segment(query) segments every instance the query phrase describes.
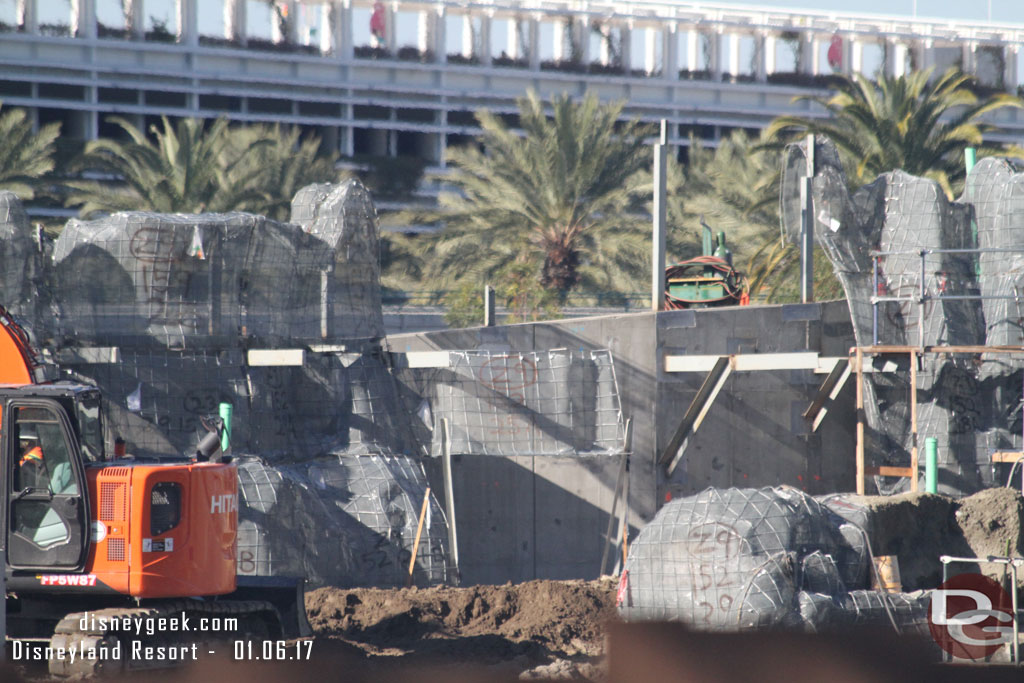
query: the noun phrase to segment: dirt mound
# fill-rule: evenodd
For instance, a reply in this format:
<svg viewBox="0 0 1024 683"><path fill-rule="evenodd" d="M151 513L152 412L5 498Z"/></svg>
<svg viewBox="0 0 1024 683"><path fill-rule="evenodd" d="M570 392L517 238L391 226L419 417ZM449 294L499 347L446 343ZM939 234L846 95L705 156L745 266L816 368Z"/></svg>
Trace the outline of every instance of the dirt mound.
<svg viewBox="0 0 1024 683"><path fill-rule="evenodd" d="M895 496L869 496L862 499L868 510L868 521L866 529L875 556L892 555L897 556L904 591L938 587L941 582L942 568L939 557L944 554L961 556L972 553L955 517L959 502L944 495L909 493Z"/></svg>
<svg viewBox="0 0 1024 683"><path fill-rule="evenodd" d="M362 649L367 655L406 655L441 660L492 663L518 659L522 670L567 659L578 660L598 657L603 650L606 623L617 618L614 605L616 583L613 579L593 581L532 581L518 585L392 589L354 589L320 588L306 596L307 614L317 636L339 639Z"/></svg>
<svg viewBox="0 0 1024 683"><path fill-rule="evenodd" d="M874 496L859 499L868 509L867 529L875 555L897 555L904 589L935 588L941 583L942 569L940 555L985 557L992 556L1021 555L1024 550L1024 500L1018 490L1007 488L991 488L959 500L932 494L906 494L888 497ZM981 572L1000 581L1005 571L1002 565L982 564ZM952 567L953 573L976 570L977 565L959 564ZM1019 583L1024 587L1024 572Z"/></svg>
<svg viewBox="0 0 1024 683"><path fill-rule="evenodd" d="M1022 534L1024 527L1024 499L1018 490L1007 488L994 488L984 490L962 500L955 516L972 554L977 557L1000 556L1021 556L1024 545ZM999 580L1006 574L1005 565L981 564L982 573ZM1024 586L1024 575L1018 577L1018 585Z"/></svg>

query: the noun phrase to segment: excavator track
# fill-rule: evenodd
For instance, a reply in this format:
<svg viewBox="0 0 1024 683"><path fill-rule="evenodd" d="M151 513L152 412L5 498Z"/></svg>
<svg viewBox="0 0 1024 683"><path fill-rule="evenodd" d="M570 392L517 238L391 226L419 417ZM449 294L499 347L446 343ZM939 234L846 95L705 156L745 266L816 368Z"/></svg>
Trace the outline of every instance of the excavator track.
<svg viewBox="0 0 1024 683"><path fill-rule="evenodd" d="M267 601L209 601L182 599L131 608L113 608L68 614L58 624L49 644L49 671L52 676L86 678L132 671L179 667L211 652L228 653L225 643L231 640L254 640L280 637L281 623L277 609ZM220 625L220 629L197 629L200 623Z"/></svg>

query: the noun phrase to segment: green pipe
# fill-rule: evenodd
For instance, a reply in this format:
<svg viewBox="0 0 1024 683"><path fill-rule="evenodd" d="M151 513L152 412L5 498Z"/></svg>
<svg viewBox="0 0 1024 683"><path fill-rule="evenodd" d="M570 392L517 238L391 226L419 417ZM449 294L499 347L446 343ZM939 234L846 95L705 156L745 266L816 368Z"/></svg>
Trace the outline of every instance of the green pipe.
<svg viewBox="0 0 1024 683"><path fill-rule="evenodd" d="M222 452L227 453L230 446L231 427L233 408L232 404L228 403L219 403L219 414L224 423L224 428L222 436L221 447Z"/></svg>
<svg viewBox="0 0 1024 683"><path fill-rule="evenodd" d="M925 441L926 477L926 484L925 488L927 493L937 494L937 476L938 472L937 455L937 439L929 436Z"/></svg>
<svg viewBox="0 0 1024 683"><path fill-rule="evenodd" d="M965 158L965 165L966 173L970 174L976 162L976 149L972 147L967 147L964 152Z"/></svg>

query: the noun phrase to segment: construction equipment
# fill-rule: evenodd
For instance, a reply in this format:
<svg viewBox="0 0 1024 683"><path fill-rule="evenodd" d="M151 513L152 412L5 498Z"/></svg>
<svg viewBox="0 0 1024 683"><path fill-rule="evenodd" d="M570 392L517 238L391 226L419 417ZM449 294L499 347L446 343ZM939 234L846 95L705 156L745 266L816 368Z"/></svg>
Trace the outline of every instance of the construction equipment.
<svg viewBox="0 0 1024 683"><path fill-rule="evenodd" d="M196 644L227 640L270 640L310 634L302 599L302 580L236 577L238 470L221 449L221 424L215 419L191 458L142 461L106 458L101 394L97 387L57 379L57 369L37 354L25 329L0 305L0 459L4 504L0 509L0 547L6 546L7 630L14 654L45 653L51 674L85 676L104 671L172 666L196 653Z"/></svg>
<svg viewBox="0 0 1024 683"><path fill-rule="evenodd" d="M724 231L717 234L717 248L712 245L712 230L701 217L701 225L703 229L702 256L668 266L666 272L665 309L699 308L738 305L746 305L749 301L746 278L732 266L731 251L726 247Z"/></svg>

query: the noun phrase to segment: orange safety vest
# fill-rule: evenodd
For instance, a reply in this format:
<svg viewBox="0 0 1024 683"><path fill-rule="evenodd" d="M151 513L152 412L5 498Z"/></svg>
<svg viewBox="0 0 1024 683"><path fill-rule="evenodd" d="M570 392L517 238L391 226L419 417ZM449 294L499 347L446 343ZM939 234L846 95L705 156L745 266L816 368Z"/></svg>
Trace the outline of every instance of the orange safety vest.
<svg viewBox="0 0 1024 683"><path fill-rule="evenodd" d="M19 462L19 466L24 466L29 460L37 460L42 462L43 458L43 454L40 446L35 446L25 453Z"/></svg>

